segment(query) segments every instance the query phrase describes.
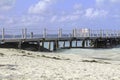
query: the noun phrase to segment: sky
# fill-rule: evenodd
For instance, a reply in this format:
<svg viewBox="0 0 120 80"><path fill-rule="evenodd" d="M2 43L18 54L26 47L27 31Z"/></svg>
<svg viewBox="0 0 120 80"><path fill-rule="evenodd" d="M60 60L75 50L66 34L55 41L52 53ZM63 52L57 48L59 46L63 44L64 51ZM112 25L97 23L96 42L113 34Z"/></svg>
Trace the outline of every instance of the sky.
<svg viewBox="0 0 120 80"><path fill-rule="evenodd" d="M62 28L68 30L66 29L81 28L100 29L120 29L120 0L0 0L0 28L24 28L37 29L41 29L45 28L54 29Z"/></svg>

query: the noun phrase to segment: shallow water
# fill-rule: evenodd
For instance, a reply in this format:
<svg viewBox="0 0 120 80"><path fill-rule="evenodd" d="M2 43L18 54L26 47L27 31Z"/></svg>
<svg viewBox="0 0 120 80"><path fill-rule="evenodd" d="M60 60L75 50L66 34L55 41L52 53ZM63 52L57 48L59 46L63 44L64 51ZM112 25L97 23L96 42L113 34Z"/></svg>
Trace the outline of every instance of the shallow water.
<svg viewBox="0 0 120 80"><path fill-rule="evenodd" d="M61 49L57 50L57 54L58 53L61 54L59 53L64 54L76 54L81 56L86 57L97 59L105 60L120 61L120 45L115 48L103 49L83 49L79 48L75 49ZM45 43L45 47L48 48L48 43ZM69 44L70 43L66 42L66 46L69 46ZM51 50L54 49L52 48L53 44L52 42L51 49ZM59 46L60 46L64 43L61 42ZM76 42L73 42L73 47L75 43Z"/></svg>
<svg viewBox="0 0 120 80"><path fill-rule="evenodd" d="M88 57L96 59L109 60L113 60L117 61L115 60L120 61L120 48L112 48L110 49L67 49L58 51L58 53L71 54L75 54L80 55L84 57Z"/></svg>

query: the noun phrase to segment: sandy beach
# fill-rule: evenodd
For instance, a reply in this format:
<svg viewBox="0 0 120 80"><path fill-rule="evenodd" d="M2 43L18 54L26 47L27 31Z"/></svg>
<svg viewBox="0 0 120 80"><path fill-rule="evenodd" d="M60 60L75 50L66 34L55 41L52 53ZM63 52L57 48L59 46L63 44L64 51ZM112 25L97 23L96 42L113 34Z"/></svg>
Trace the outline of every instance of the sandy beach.
<svg viewBox="0 0 120 80"><path fill-rule="evenodd" d="M62 54L55 52L57 53L48 53L36 52L20 50L12 49L0 49L0 80L120 80L120 63L116 61L104 60L96 59L84 57L78 54Z"/></svg>

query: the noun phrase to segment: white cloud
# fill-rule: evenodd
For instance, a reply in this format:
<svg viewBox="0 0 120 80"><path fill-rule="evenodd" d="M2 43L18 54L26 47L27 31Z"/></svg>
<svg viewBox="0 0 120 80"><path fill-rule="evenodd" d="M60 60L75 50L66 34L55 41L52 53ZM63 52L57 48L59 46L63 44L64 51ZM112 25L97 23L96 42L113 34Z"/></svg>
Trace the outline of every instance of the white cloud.
<svg viewBox="0 0 120 80"><path fill-rule="evenodd" d="M29 8L29 13L38 14L40 14L46 12L50 5L54 3L54 0L40 0L37 4L33 5Z"/></svg>
<svg viewBox="0 0 120 80"><path fill-rule="evenodd" d="M16 1L17 0L0 0L0 11L6 11L11 9L14 5Z"/></svg>
<svg viewBox="0 0 120 80"><path fill-rule="evenodd" d="M43 23L44 19L42 16L39 16L35 15L37 16L33 15L29 15L17 16L11 16L13 17L2 16L1 14L0 19L0 23L1 27L30 27L33 26L31 27L36 26L40 26L41 23ZM10 26L8 26L8 25L9 25Z"/></svg>
<svg viewBox="0 0 120 80"><path fill-rule="evenodd" d="M60 11L61 14L59 15L60 14L52 16L52 17L50 21L51 23L56 22L69 22L79 20L82 15L83 17L83 13L82 6L80 3L75 3L77 4L73 5L73 10L72 11L68 13L67 11Z"/></svg>
<svg viewBox="0 0 120 80"><path fill-rule="evenodd" d="M60 17L58 21L61 22L65 22L78 20L80 16L78 15L70 14L72 15L65 15Z"/></svg>
<svg viewBox="0 0 120 80"><path fill-rule="evenodd" d="M51 17L50 21L51 23L58 22L68 22L78 20L80 17L80 15L74 14L68 14L66 15L59 15L61 16L56 15Z"/></svg>
<svg viewBox="0 0 120 80"><path fill-rule="evenodd" d="M25 15L23 16L22 16L18 18L15 17L14 20L14 24L12 25L16 24L15 25L19 26L23 27L21 26L26 26L26 27L38 25L45 19L41 16L33 15Z"/></svg>
<svg viewBox="0 0 120 80"><path fill-rule="evenodd" d="M103 17L107 15L108 13L108 12L104 10L100 10L96 9L96 10L93 8L88 8L87 10L86 8L85 15L86 17L90 18Z"/></svg>

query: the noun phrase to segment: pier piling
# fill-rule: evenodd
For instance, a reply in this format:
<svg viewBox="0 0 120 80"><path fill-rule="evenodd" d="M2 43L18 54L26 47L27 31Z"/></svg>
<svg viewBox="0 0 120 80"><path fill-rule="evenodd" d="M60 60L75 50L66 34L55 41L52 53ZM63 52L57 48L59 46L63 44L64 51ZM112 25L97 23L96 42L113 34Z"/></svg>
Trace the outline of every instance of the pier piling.
<svg viewBox="0 0 120 80"><path fill-rule="evenodd" d="M82 43L82 48L86 47L85 46L85 40L83 40Z"/></svg>
<svg viewBox="0 0 120 80"><path fill-rule="evenodd" d="M70 47L71 49L72 47L72 40L69 41Z"/></svg>
<svg viewBox="0 0 120 80"><path fill-rule="evenodd" d="M53 51L56 51L56 42L54 40L53 45Z"/></svg>

